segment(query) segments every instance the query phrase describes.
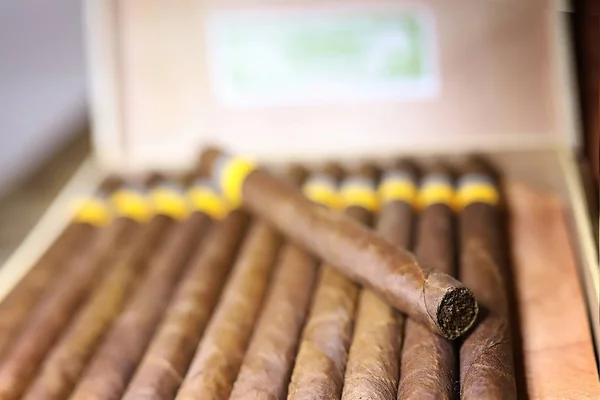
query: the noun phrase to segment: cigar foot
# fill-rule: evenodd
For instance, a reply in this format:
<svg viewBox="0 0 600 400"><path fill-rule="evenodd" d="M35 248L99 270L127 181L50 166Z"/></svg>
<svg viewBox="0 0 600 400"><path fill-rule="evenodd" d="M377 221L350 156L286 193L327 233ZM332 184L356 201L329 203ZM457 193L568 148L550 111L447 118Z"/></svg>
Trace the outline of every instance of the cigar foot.
<svg viewBox="0 0 600 400"><path fill-rule="evenodd" d="M471 328L476 318L478 311L478 306L472 293L467 287L456 287L447 291L439 304L436 314L437 322L445 337L452 340L462 336L465 332Z"/></svg>
<svg viewBox="0 0 600 400"><path fill-rule="evenodd" d="M430 319L427 323L435 324L441 335L450 340L456 339L468 331L476 320L479 311L477 303L471 290L466 287L455 279L443 273L433 270L427 274L423 288L423 296L425 308Z"/></svg>

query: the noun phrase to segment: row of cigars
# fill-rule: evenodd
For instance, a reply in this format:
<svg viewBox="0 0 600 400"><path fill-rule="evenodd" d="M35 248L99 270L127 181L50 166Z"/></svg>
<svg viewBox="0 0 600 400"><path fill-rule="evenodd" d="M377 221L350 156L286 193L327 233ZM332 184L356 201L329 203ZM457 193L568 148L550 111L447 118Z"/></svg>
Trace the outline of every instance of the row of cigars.
<svg viewBox="0 0 600 400"><path fill-rule="evenodd" d="M203 154L198 171L210 180L187 180L189 191L171 181L150 180L139 186L107 180L95 196L80 204L71 224L0 306L0 399L124 399L267 398L272 399L375 398L517 398L502 246L498 187L486 165L473 161L464 166L456 183L445 167L429 168L420 179L412 164L398 163L382 173L368 164L345 171L331 165L306 177L301 167L277 176L245 160L210 149ZM404 249L413 248L416 256Z"/></svg>

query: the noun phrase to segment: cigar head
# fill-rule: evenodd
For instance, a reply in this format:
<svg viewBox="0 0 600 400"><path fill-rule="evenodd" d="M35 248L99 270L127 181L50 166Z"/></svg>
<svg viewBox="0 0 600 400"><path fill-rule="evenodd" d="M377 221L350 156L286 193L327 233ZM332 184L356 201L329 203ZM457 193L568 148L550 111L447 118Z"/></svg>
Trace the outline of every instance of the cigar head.
<svg viewBox="0 0 600 400"><path fill-rule="evenodd" d="M325 164L320 170L321 173L332 178L334 181L338 182L342 180L345 174L344 170L339 164L330 162L330 163Z"/></svg>
<svg viewBox="0 0 600 400"><path fill-rule="evenodd" d="M499 179L499 175L497 171L488 161L476 156L472 156L464 162L459 171L463 174L472 174L485 175L496 181Z"/></svg>
<svg viewBox="0 0 600 400"><path fill-rule="evenodd" d="M124 181L122 186L129 188L135 188L141 190L146 190L156 185L165 179L165 177L155 172L143 172L145 173L134 174L126 177Z"/></svg>
<svg viewBox="0 0 600 400"><path fill-rule="evenodd" d="M185 187L189 186L197 179L198 175L196 171L188 171L176 177L175 181Z"/></svg>
<svg viewBox="0 0 600 400"><path fill-rule="evenodd" d="M361 163L357 168L352 171L350 175L354 177L364 178L374 183L379 180L381 174L381 170L373 164L369 163Z"/></svg>
<svg viewBox="0 0 600 400"><path fill-rule="evenodd" d="M446 164L442 162L435 162L429 166L424 172L424 175L443 175L447 176L451 179L455 179L454 172L447 164Z"/></svg>
<svg viewBox="0 0 600 400"><path fill-rule="evenodd" d="M211 172L216 160L220 157L226 153L219 148L215 147L207 147L202 152L198 161L197 171L201 176L206 177L210 176Z"/></svg>
<svg viewBox="0 0 600 400"><path fill-rule="evenodd" d="M116 175L109 175L109 176L105 178L101 184L99 185L98 190L99 193L110 193L115 190L119 188L123 183L123 179Z"/></svg>
<svg viewBox="0 0 600 400"><path fill-rule="evenodd" d="M305 168L297 164L293 164L288 166L285 170L283 175L286 180L295 185L301 185L307 178L308 174Z"/></svg>
<svg viewBox="0 0 600 400"><path fill-rule="evenodd" d="M160 182L165 180L165 177L157 173L151 172L153 173L148 173L140 177L138 177L132 180L132 183L137 184L135 185L140 185L146 188L150 188L160 183Z"/></svg>
<svg viewBox="0 0 600 400"><path fill-rule="evenodd" d="M391 171L399 171L408 174L414 178L414 179L418 179L421 173L421 171L416 163L410 160L404 159L400 159L393 162L391 166Z"/></svg>
<svg viewBox="0 0 600 400"><path fill-rule="evenodd" d="M451 340L455 339L461 336L469 330L476 320L479 309L478 305L471 291L453 278L448 275L434 271L431 271L426 279L424 288L425 304L429 316L434 319L443 336ZM437 305L437 308L432 307L431 305Z"/></svg>

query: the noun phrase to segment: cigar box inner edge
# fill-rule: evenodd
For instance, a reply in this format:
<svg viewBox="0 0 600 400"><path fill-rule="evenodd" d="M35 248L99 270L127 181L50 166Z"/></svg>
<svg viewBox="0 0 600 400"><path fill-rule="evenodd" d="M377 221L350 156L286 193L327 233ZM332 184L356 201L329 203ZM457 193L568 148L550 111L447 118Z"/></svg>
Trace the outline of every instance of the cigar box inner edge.
<svg viewBox="0 0 600 400"><path fill-rule="evenodd" d="M596 352L600 347L600 330L597 311L599 303L598 272L598 261L595 255L591 223L585 211L585 200L582 187L576 172L573 157L568 150L547 149L539 150L486 152L480 154L499 167L507 179L519 181L530 187L557 196L561 200L569 222L567 233L572 240L578 268L580 274L579 281L587 297L586 305L595 344ZM26 238L0 269L0 302L28 271L64 228L72 216L68 206L74 197L91 193L105 175L91 159L86 159ZM424 166L441 159L452 165L464 159L464 155L458 154L419 154L409 158ZM398 157L377 157L377 163L384 166ZM351 162L340 160L346 166L374 158L365 157ZM319 161L308 160L305 165L320 165ZM269 167L277 169L282 163L268 163Z"/></svg>

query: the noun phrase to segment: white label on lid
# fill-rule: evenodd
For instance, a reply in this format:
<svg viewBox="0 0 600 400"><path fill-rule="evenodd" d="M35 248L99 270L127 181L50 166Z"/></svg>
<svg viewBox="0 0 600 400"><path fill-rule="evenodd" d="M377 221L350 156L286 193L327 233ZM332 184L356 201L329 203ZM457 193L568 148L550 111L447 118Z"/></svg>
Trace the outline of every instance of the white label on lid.
<svg viewBox="0 0 600 400"><path fill-rule="evenodd" d="M435 97L440 89L433 18L426 8L397 4L384 7L357 6L334 9L288 10L219 11L209 15L207 23L208 56L210 80L217 102L230 107L253 107L332 104L381 100L415 100Z"/></svg>

